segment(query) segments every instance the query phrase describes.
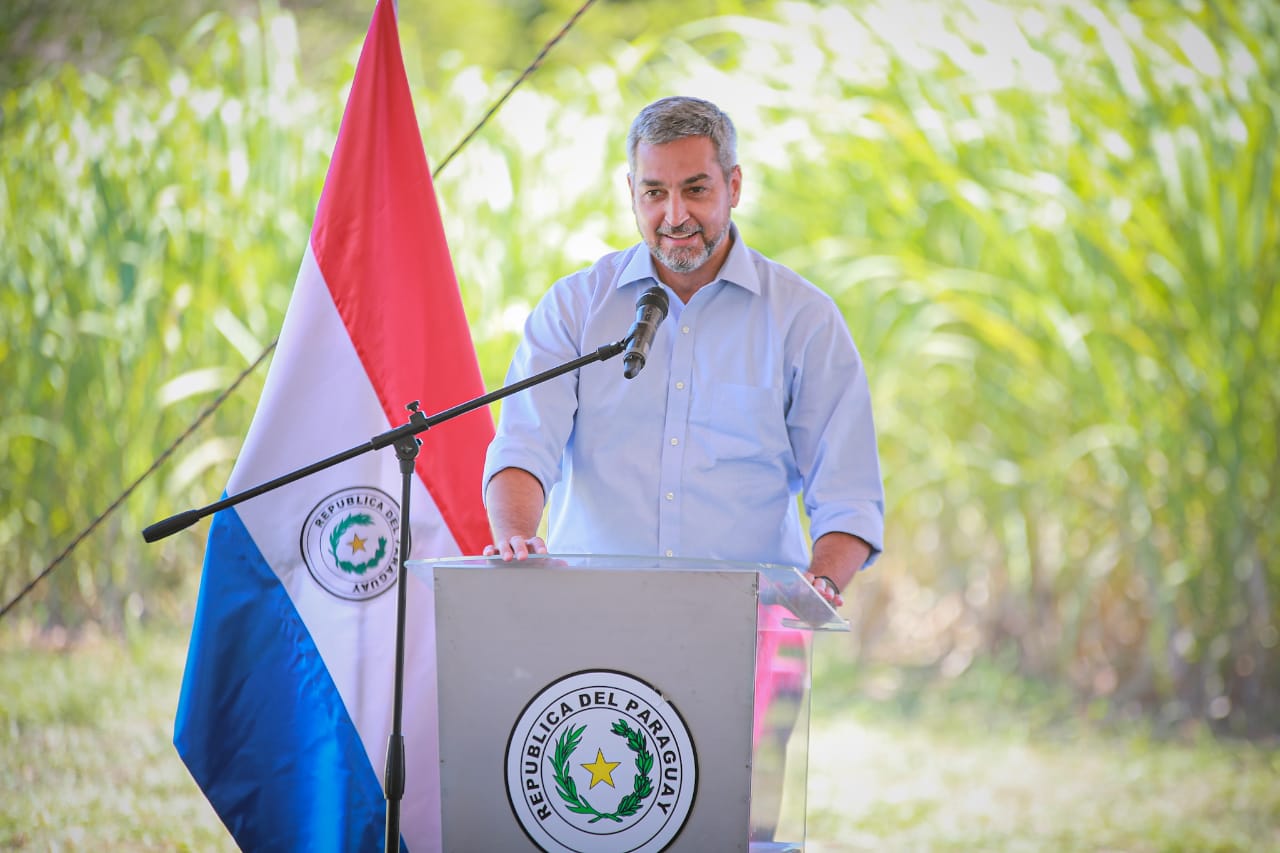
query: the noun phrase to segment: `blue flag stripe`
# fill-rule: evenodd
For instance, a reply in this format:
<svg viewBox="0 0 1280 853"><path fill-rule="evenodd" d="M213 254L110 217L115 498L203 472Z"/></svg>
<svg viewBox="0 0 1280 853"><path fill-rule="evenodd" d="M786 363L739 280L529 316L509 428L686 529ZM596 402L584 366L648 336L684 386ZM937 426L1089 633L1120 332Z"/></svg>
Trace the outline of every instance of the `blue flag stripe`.
<svg viewBox="0 0 1280 853"><path fill-rule="evenodd" d="M350 716L310 634L281 583L259 551L235 510L216 513L211 526L204 570L175 725L174 745L198 783L242 850L356 851L382 849L385 806L383 791Z"/></svg>

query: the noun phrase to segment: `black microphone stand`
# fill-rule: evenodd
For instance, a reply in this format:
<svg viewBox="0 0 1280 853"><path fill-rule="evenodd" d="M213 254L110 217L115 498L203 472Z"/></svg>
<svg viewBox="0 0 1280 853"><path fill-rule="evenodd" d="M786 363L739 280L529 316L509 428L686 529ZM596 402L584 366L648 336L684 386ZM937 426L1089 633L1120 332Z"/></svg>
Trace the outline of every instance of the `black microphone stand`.
<svg viewBox="0 0 1280 853"><path fill-rule="evenodd" d="M432 427L523 390L592 363L605 361L621 353L630 339L630 335L620 341L602 346L591 353L430 416L421 412L417 401L408 404L409 420L403 425L384 432L364 443L200 508L181 512L146 527L142 532L145 542L155 542L190 526L205 517L373 450L394 446L402 476L401 515L397 597L395 662L392 729L389 737L383 781L387 805L385 847L386 853L400 850L400 810L405 788L405 759L403 730L404 651L406 631L407 589L404 574L409 548L409 507L412 479L421 442L416 436Z"/></svg>

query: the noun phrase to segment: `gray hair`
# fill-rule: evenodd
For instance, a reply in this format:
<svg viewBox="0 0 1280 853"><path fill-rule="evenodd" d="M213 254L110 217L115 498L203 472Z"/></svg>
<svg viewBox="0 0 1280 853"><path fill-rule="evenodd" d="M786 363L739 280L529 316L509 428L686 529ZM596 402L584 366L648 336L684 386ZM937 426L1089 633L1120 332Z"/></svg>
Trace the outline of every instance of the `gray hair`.
<svg viewBox="0 0 1280 853"><path fill-rule="evenodd" d="M636 165L636 152L640 143L658 145L689 137L704 136L709 138L716 148L718 161L726 177L737 163L736 148L736 132L730 117L711 102L691 97L674 96L661 99L644 108L633 121L627 136L627 151L629 171L634 174Z"/></svg>

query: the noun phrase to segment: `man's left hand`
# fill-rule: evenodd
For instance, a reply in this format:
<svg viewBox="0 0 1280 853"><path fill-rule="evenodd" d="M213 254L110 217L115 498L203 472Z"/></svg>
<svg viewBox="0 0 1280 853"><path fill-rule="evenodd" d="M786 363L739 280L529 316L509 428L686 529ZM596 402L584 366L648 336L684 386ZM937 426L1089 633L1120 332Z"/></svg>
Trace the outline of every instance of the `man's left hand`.
<svg viewBox="0 0 1280 853"><path fill-rule="evenodd" d="M825 576L817 576L810 572L805 572L804 576L819 594L835 608L841 607L844 602L841 593L835 586L833 581Z"/></svg>

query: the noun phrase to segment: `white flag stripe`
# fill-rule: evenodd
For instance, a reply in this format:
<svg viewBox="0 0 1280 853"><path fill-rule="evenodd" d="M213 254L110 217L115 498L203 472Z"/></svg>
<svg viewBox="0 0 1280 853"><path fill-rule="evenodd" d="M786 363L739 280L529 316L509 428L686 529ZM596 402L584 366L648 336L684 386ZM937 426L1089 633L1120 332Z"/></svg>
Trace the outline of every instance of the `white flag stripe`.
<svg viewBox="0 0 1280 853"><path fill-rule="evenodd" d="M301 555L299 527L321 498L354 485L376 486L399 502L402 480L394 450L388 447L345 462L242 505L240 514L257 547L278 576L310 632L356 726L373 767L381 779L392 714L396 604L394 587L370 601L342 602L313 581ZM228 485L233 492L357 445L397 425L387 423L308 245L259 409ZM410 583L412 597L406 650L405 717L406 753L409 765L401 829L407 841L438 833L438 790L433 610L425 584ZM419 477L414 476L411 489L412 554L457 554L458 550ZM297 520L293 527L280 523L285 519Z"/></svg>

